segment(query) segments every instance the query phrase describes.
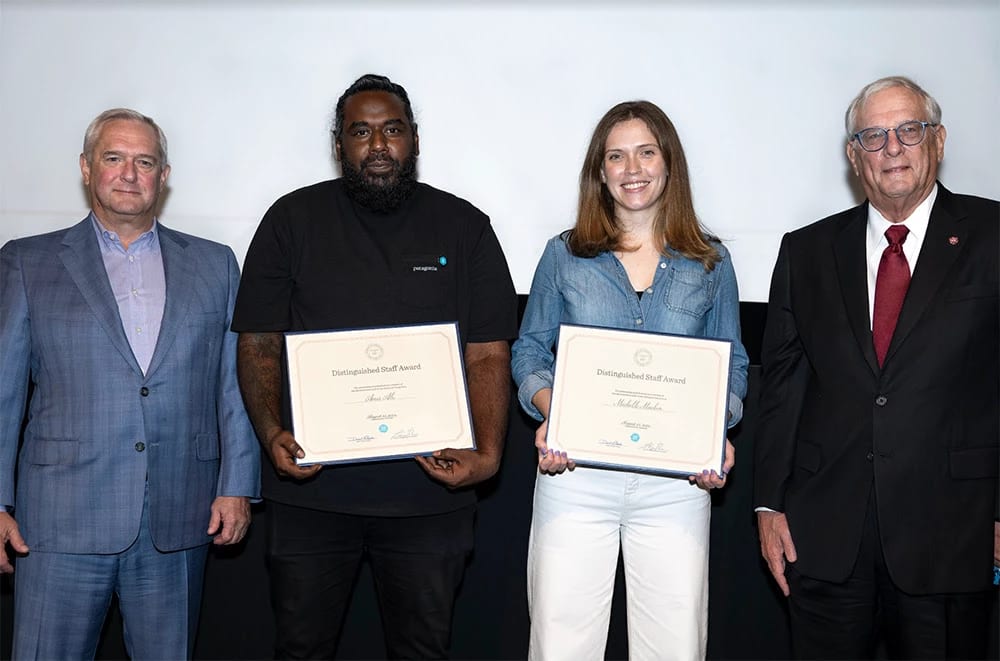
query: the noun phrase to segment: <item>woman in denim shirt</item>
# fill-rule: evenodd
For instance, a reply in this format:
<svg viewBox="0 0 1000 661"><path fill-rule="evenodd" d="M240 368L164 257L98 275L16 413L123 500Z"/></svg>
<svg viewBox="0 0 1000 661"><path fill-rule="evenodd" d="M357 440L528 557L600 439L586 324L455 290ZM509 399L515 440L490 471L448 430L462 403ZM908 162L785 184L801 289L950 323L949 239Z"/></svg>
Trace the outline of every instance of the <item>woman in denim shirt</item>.
<svg viewBox="0 0 1000 661"><path fill-rule="evenodd" d="M528 595L531 620L530 659L603 659L620 541L625 562L629 648L632 659L697 659L705 657L707 633L707 591L710 500L706 490L722 487L733 462L733 449L727 440L724 472L709 471L683 479L599 468L575 467L570 456L548 449L544 439L553 381L554 347L561 322L733 340L729 403L730 427L741 419L748 359L740 340L738 290L727 248L703 230L694 212L684 152L672 123L655 104L639 101L622 103L609 110L596 127L581 171L579 208L575 228L550 239L536 270L518 341L514 345L512 367L522 407L542 423L535 437L539 455L528 563Z"/></svg>

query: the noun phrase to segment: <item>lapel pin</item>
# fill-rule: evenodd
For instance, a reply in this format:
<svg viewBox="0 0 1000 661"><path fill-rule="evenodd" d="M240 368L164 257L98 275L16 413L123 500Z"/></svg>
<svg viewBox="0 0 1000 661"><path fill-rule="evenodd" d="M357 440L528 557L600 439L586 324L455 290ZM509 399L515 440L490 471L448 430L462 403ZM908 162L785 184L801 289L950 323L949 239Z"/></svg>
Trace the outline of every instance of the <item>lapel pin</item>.
<svg viewBox="0 0 1000 661"><path fill-rule="evenodd" d="M947 239L950 245L954 246L958 245L960 239L956 236L951 236Z"/></svg>

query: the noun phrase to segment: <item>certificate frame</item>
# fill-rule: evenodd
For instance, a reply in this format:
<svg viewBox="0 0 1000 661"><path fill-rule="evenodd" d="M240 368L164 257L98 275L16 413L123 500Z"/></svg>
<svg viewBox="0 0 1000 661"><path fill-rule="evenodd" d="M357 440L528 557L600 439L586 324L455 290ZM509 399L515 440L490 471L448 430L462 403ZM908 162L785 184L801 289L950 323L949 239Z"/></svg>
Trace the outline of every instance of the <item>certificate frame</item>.
<svg viewBox="0 0 1000 661"><path fill-rule="evenodd" d="M468 449L476 448L457 322L327 331L288 333L285 338L293 432L306 457L296 459L297 465L354 463L391 460L426 455L443 448Z"/></svg>
<svg viewBox="0 0 1000 661"><path fill-rule="evenodd" d="M569 324L560 324L546 441L550 449L563 451L577 464L682 477L708 469L721 473L725 459L732 342L727 340Z"/></svg>

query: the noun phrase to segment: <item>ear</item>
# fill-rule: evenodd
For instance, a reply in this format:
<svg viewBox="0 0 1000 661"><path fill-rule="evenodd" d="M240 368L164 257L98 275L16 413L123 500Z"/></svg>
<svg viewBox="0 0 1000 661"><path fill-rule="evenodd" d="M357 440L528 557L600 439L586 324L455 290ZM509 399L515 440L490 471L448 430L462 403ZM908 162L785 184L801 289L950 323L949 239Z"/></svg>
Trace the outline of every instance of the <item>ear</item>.
<svg viewBox="0 0 1000 661"><path fill-rule="evenodd" d="M413 154L415 156L419 156L419 136L415 131L414 135Z"/></svg>
<svg viewBox="0 0 1000 661"><path fill-rule="evenodd" d="M857 152L854 146L854 140L849 140L846 145L846 151L847 157L852 167L855 176L860 176L859 165L856 160L857 158Z"/></svg>
<svg viewBox="0 0 1000 661"><path fill-rule="evenodd" d="M939 163L942 159L943 161L944 151L944 147L947 135L946 129L944 125L939 125L936 129L935 133L936 137L936 148L937 152L936 156Z"/></svg>
<svg viewBox="0 0 1000 661"><path fill-rule="evenodd" d="M90 166L84 154L81 153L79 159L80 167L83 179L83 183L88 186L89 186L91 170L90 171Z"/></svg>
<svg viewBox="0 0 1000 661"><path fill-rule="evenodd" d="M336 161L341 162L341 142L338 138L334 143L334 156Z"/></svg>
<svg viewBox="0 0 1000 661"><path fill-rule="evenodd" d="M600 179L602 183L606 184L607 180L606 175L602 167L599 172Z"/></svg>
<svg viewBox="0 0 1000 661"><path fill-rule="evenodd" d="M161 190L164 186L171 170L171 168L169 164L163 167L161 171L159 183Z"/></svg>

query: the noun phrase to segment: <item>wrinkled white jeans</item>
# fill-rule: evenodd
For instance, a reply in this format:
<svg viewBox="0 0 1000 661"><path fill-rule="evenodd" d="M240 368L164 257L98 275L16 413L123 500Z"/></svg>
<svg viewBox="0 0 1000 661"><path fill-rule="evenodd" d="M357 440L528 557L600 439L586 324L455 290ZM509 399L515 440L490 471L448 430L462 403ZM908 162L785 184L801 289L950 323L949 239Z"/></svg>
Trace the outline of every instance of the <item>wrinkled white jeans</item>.
<svg viewBox="0 0 1000 661"><path fill-rule="evenodd" d="M625 566L629 652L630 660L674 659L683 660L705 659L707 632L707 598L710 503L709 494L681 479L593 468L580 467L556 476L537 475L528 559L528 598L531 623L529 658L538 661L604 659L620 540Z"/></svg>

